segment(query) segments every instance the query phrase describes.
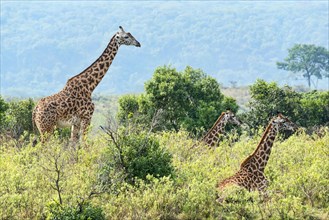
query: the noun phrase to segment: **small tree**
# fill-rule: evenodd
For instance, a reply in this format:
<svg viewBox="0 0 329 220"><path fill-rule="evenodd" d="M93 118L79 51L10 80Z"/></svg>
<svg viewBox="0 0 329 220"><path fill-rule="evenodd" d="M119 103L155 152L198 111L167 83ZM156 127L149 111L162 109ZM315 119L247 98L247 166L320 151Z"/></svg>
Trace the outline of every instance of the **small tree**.
<svg viewBox="0 0 329 220"><path fill-rule="evenodd" d="M257 80L256 83L250 86L251 99L248 104L250 111L243 115L244 119L243 121L248 124L251 129L256 129L260 126L266 126L270 118L275 115L278 111L289 117L294 122L300 126L305 127L309 127L325 125L329 122L329 91L319 92L321 91L315 91L304 93L298 93L288 86L279 87L275 82L268 83L263 80Z"/></svg>
<svg viewBox="0 0 329 220"><path fill-rule="evenodd" d="M221 112L230 109L234 112L238 111L238 106L235 100L225 96L221 93L219 83L213 78L208 76L201 70L187 66L185 70L180 72L171 67L163 66L156 69L152 78L145 85L146 94L138 96L133 96L129 95L121 97L119 101L119 109L118 116L120 121L123 122L134 115L137 116L138 123L146 125L155 131L168 130L173 130L177 131L182 128L196 135L201 135L202 131L210 128Z"/></svg>
<svg viewBox="0 0 329 220"><path fill-rule="evenodd" d="M301 110L298 115L298 116L301 120L302 125L308 127L325 125L329 126L329 91L322 92L318 91L312 91L307 93L303 93L302 98L300 101L301 103Z"/></svg>
<svg viewBox="0 0 329 220"><path fill-rule="evenodd" d="M8 102L8 108L5 113L5 129L11 131L11 135L15 138L17 138L21 135L22 135L24 131L31 133L33 132L32 116L32 112L35 104L33 100L30 97L30 99L18 101L14 101Z"/></svg>
<svg viewBox="0 0 329 220"><path fill-rule="evenodd" d="M277 67L284 70L291 71L294 73L302 73L302 76L306 78L310 89L311 85L311 77L313 76L321 80L324 77L329 77L329 52L326 48L313 45L297 44L287 51L289 52L287 59L286 57L284 62L277 62Z"/></svg>
<svg viewBox="0 0 329 220"><path fill-rule="evenodd" d="M107 128L102 128L108 135L110 139L109 151L106 156L108 158L107 165L102 168L102 184L110 184L113 188L119 181L117 180L123 180L134 185L136 177L138 179L147 180L147 176L151 175L157 178L160 177L173 175L174 171L172 164L172 155L165 149L161 147L158 140L151 134L147 134L137 128L120 127L115 131L110 126Z"/></svg>
<svg viewBox="0 0 329 220"><path fill-rule="evenodd" d="M283 88L279 88L275 82L268 83L263 80L257 80L256 83L250 86L251 99L248 104L250 111L245 114L245 121L249 126L249 127L257 129L259 126L263 126L267 125L269 119L277 113L278 111L283 113L283 114L292 118L289 118L295 122L296 118L296 114L300 108L300 103L301 95L288 86L284 86Z"/></svg>

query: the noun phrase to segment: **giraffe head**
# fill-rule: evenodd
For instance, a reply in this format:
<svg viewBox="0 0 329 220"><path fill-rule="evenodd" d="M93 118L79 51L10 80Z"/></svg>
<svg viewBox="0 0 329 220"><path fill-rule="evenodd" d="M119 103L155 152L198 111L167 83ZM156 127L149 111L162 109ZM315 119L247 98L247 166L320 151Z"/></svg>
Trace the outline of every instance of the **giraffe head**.
<svg viewBox="0 0 329 220"><path fill-rule="evenodd" d="M272 125L276 128L280 130L280 129L287 130L295 131L297 128L297 126L286 117L284 116L280 113L272 120Z"/></svg>
<svg viewBox="0 0 329 220"><path fill-rule="evenodd" d="M119 45L130 45L138 47L142 46L141 45L129 32L125 32L123 28L120 25L119 28L120 29L115 35L115 39Z"/></svg>
<svg viewBox="0 0 329 220"><path fill-rule="evenodd" d="M236 117L233 112L232 112L229 110L225 112L224 118L227 122L237 125L241 125L241 123Z"/></svg>

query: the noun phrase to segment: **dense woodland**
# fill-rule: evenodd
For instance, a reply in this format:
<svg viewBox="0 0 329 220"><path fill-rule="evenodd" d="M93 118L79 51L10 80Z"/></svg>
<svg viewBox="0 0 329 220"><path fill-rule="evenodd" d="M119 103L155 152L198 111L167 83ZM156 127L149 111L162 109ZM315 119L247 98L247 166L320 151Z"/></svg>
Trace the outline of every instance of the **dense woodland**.
<svg viewBox="0 0 329 220"><path fill-rule="evenodd" d="M226 86L233 80L239 86L246 86L251 84L258 78L277 81L281 84L307 84L302 77L284 73L276 68L275 62L282 60L287 54L287 49L298 43L316 44L328 48L328 1L249 1L239 2L193 1L189 2L173 1L166 3L158 1L141 3L137 2L90 2L86 1L73 3L70 7L64 2L22 2L2 1L1 44L2 65L1 69L2 93L6 95L29 97L43 97L61 89L67 80L87 67L100 55L120 24L129 30L142 44L142 48L121 48L118 56L108 74L96 90L104 94L121 94L142 92L145 81L150 79L155 68L164 64L171 64L181 71L188 65L200 68ZM324 81L319 81L318 88L326 88ZM136 26L132 25L129 21L136 21ZM78 16L76 15L88 14L88 16Z"/></svg>

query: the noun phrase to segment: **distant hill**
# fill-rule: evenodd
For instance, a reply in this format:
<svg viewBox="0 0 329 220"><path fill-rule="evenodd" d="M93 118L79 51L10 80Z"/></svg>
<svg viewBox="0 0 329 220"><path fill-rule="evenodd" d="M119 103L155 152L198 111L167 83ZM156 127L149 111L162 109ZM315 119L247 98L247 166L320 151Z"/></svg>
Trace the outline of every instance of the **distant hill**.
<svg viewBox="0 0 329 220"><path fill-rule="evenodd" d="M270 81L274 80L281 84L306 85L306 81L302 79L296 80L290 73L276 69L276 61L282 61L287 55L287 49L297 43L312 44L328 47L328 1L308 1L226 2L196 2L192 1L184 2L171 1L167 2L94 2L83 1L79 2L18 2L1 1L1 94L5 95L27 97L45 96L59 91L69 78L85 69L102 53L109 40L121 25L141 42L142 48L121 47L109 71L95 92L111 95L142 92L145 81L150 79L156 67L163 65L171 65L181 71L188 65L202 70L215 78L223 85L234 83L238 86L251 85L258 77ZM328 88L328 80L321 80L317 88Z"/></svg>

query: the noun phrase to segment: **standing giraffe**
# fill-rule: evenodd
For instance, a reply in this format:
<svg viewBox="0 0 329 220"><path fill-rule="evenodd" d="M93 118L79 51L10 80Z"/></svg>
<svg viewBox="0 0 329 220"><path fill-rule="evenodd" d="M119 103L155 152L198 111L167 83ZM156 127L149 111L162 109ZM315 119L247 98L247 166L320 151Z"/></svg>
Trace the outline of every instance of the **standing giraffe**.
<svg viewBox="0 0 329 220"><path fill-rule="evenodd" d="M112 38L104 51L99 58L86 69L79 74L69 79L63 89L59 92L53 95L41 99L37 104L32 114L32 120L37 127L40 133L42 142L44 139L44 134L53 132L55 127L71 127L71 141L76 142L80 137L85 135L88 127L90 124L94 108L91 97L93 91L100 82L108 70L113 60L119 49L120 45L132 45L138 47L142 45L129 33L124 31L122 27L120 26L118 31Z"/></svg>
<svg viewBox="0 0 329 220"><path fill-rule="evenodd" d="M296 125L290 121L280 113L270 121L255 151L242 162L240 166L240 170L234 175L218 183L218 188L220 192L229 185L237 185L245 188L250 191L255 190L263 191L268 186L268 182L264 174L264 170L268 161L274 141L279 130L282 129L295 131Z"/></svg>
<svg viewBox="0 0 329 220"><path fill-rule="evenodd" d="M212 147L216 145L219 141L220 136L218 135L224 133L224 129L225 125L229 122L234 124L239 125L241 124L237 118L235 117L234 113L230 111L225 111L227 112L222 112L220 116L219 116L217 120L212 127L201 140L209 146Z"/></svg>

